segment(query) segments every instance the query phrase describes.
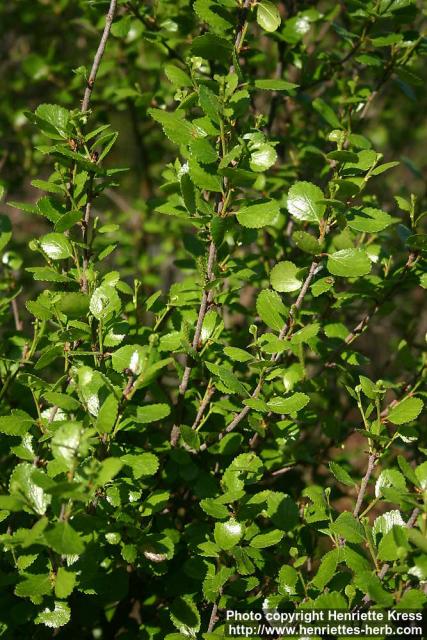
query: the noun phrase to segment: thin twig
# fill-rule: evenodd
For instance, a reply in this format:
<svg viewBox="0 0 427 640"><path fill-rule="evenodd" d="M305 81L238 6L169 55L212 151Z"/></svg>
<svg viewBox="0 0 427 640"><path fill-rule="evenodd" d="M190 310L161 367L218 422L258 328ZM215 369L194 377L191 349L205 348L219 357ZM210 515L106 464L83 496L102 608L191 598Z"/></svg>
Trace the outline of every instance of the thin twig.
<svg viewBox="0 0 427 640"><path fill-rule="evenodd" d="M202 294L195 331L192 343L192 347L194 351L198 351L203 323L209 304L213 298L213 291L209 289L207 285L213 281L216 256L216 246L212 239L209 245L206 278L206 284L203 289ZM175 447L179 439L181 416L183 409L183 400L188 387L190 377L193 366L187 357L182 378L179 387L179 391L177 401L177 417L171 431L170 438L170 444ZM235 52L237 56L240 53L247 27L247 13L253 0L245 0L242 10L235 40ZM218 204L217 211L217 216L222 214L226 197L225 192ZM229 66L229 73L234 72L234 62ZM224 181L224 186L226 189L227 183L226 178Z"/></svg>
<svg viewBox="0 0 427 640"><path fill-rule="evenodd" d="M196 430L202 418L206 408L208 405L215 391L215 387L213 385L209 384L206 389L204 396L201 402L195 419L192 426L192 430Z"/></svg>
<svg viewBox="0 0 427 640"><path fill-rule="evenodd" d="M96 78L105 50L110 33L112 24L116 10L117 0L111 0L108 12L106 18L105 25L102 36L95 55L85 91L81 107L81 111L84 112L88 111L92 92L95 84Z"/></svg>
<svg viewBox="0 0 427 640"><path fill-rule="evenodd" d="M282 340L285 336L289 337L289 333L292 329L296 312L300 309L302 305L311 283L319 265L319 260L315 259L312 263L308 274L305 280L295 303L292 307L289 317L280 332L279 337ZM247 415L250 411L251 407L245 406L233 419L228 425L225 430L219 434L218 439L221 440L225 434L229 433L235 429L238 425ZM260 378L256 387L251 395L251 399L255 399L260 395L264 381L263 373ZM277 361L280 356L280 353L276 353L271 356L271 362L273 363ZM200 447L199 451L203 451L207 449L208 444L204 443Z"/></svg>
<svg viewBox="0 0 427 640"><path fill-rule="evenodd" d="M16 298L15 298L11 301L11 305L15 324L15 327L17 331L22 331L23 327L23 323L21 319L20 319L18 303Z"/></svg>
<svg viewBox="0 0 427 640"><path fill-rule="evenodd" d="M214 628L216 621L217 623L218 618L217 614L218 608L218 606L216 602L213 605L210 618L207 633L211 633Z"/></svg>
<svg viewBox="0 0 427 640"><path fill-rule="evenodd" d="M369 456L368 461L367 469L365 475L362 480L358 494L356 504L353 513L353 517L358 517L361 509L368 485L376 463L377 458L377 454L374 453Z"/></svg>

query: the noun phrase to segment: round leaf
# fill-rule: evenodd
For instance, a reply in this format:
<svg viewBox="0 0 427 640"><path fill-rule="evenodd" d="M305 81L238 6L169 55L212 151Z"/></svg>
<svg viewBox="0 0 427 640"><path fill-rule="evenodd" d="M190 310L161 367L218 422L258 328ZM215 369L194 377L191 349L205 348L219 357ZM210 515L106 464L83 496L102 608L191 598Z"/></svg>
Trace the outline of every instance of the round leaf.
<svg viewBox="0 0 427 640"><path fill-rule="evenodd" d="M121 306L120 299L116 291L112 286L104 284L97 288L92 295L89 307L91 312L98 320L102 320L106 318L111 314L120 310Z"/></svg>
<svg viewBox="0 0 427 640"><path fill-rule="evenodd" d="M258 23L265 31L269 32L273 32L277 30L280 25L281 21L280 15L278 9L275 4L274 4L268 0L262 0L258 5L257 10L257 14L256 18Z"/></svg>
<svg viewBox="0 0 427 640"><path fill-rule="evenodd" d="M326 206L318 201L323 200L324 196L321 190L318 186L308 182L297 182L288 191L287 207L290 214L298 220L312 222L318 222L322 219Z"/></svg>
<svg viewBox="0 0 427 640"><path fill-rule="evenodd" d="M218 522L215 524L214 533L215 542L222 550L228 550L234 547L240 540L243 534L243 526L234 519L230 519L229 521L224 523Z"/></svg>
<svg viewBox="0 0 427 640"><path fill-rule="evenodd" d="M283 292L292 292L300 289L302 285L302 281L297 277L298 269L295 264L289 261L278 262L272 270L270 274L270 281L272 286L276 291Z"/></svg>
<svg viewBox="0 0 427 640"><path fill-rule="evenodd" d="M420 398L414 397L405 398L405 399L391 409L387 417L389 421L396 425L404 424L412 421L421 413L423 406L423 402Z"/></svg>
<svg viewBox="0 0 427 640"><path fill-rule="evenodd" d="M66 237L59 233L49 233L40 239L40 244L44 252L50 259L55 260L68 259L72 254L72 247L70 241Z"/></svg>
<svg viewBox="0 0 427 640"><path fill-rule="evenodd" d="M267 202L257 203L241 208L237 215L238 222L244 227L253 228L261 228L268 225L272 225L279 214L280 206L277 201L272 200Z"/></svg>
<svg viewBox="0 0 427 640"><path fill-rule="evenodd" d="M348 277L346 278L359 277L368 274L371 269L371 262L366 252L362 249L350 248L352 249L343 249L330 255L327 262L328 271L335 276Z"/></svg>

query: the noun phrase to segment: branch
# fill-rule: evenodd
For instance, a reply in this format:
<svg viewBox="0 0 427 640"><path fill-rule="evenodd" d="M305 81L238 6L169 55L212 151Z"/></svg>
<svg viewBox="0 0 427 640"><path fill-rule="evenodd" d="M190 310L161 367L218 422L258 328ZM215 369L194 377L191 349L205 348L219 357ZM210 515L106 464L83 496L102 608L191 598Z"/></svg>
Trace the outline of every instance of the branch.
<svg viewBox="0 0 427 640"><path fill-rule="evenodd" d="M108 13L107 13L104 30L94 58L92 66L87 83L81 107L81 112L88 112L92 92L95 84L96 78L105 50L107 42L116 10L117 0L111 0Z"/></svg>
<svg viewBox="0 0 427 640"><path fill-rule="evenodd" d="M210 618L207 632L210 633L213 629L218 619L217 613L218 609L218 606L216 602L213 605Z"/></svg>
<svg viewBox="0 0 427 640"><path fill-rule="evenodd" d="M369 456L367 469L360 486L359 492L357 498L356 504L353 513L353 517L358 517L361 509L370 478L373 472L376 462L377 458L377 454L374 453Z"/></svg>
<svg viewBox="0 0 427 640"><path fill-rule="evenodd" d="M179 387L179 392L177 401L178 411L178 416L172 428L170 438L170 442L172 446L176 446L179 438L179 429L183 407L182 402L188 387L190 376L193 366L186 357L184 372ZM193 350L197 351L199 347L199 343L204 319L209 305L213 297L213 291L204 286L196 326L195 332L192 343ZM240 53L247 27L247 14L253 0L245 0L242 9L240 20L235 39L234 48L236 55ZM208 252L208 260L206 278L209 284L214 278L214 270L216 255L216 247L214 241L211 239ZM224 192L222 197L217 207L217 215L222 215L224 206L227 196ZM234 72L234 62L229 66L229 73ZM224 177L224 187L227 188L227 181Z"/></svg>
<svg viewBox="0 0 427 640"><path fill-rule="evenodd" d="M215 391L215 387L209 383L206 389L206 391L199 408L195 419L192 426L192 430L196 430L203 416L204 412L210 401Z"/></svg>
<svg viewBox="0 0 427 640"><path fill-rule="evenodd" d="M295 312L299 310L301 307L310 285L319 265L319 260L315 259L312 263L308 274L305 280L295 303L292 307L288 319L280 331L279 338L282 339L286 336L290 338L294 322ZM229 433L235 429L238 425L247 415L250 411L250 406L245 406L234 418L228 425L225 430L219 434L218 439L221 440L225 434ZM264 381L263 373L261 375L259 381L251 396L252 399L257 398L261 391ZM274 363L279 359L281 353L276 353L271 356L271 362ZM207 449L208 444L204 443L200 447L199 451L203 451ZM265 376L266 371L264 371Z"/></svg>

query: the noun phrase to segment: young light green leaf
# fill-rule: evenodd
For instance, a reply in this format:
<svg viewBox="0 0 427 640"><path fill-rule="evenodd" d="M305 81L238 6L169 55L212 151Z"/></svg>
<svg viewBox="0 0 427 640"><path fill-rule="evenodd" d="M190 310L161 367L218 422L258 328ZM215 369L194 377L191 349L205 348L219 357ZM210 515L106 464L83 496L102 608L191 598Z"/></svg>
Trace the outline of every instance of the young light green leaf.
<svg viewBox="0 0 427 640"><path fill-rule="evenodd" d="M284 261L276 264L273 268L270 274L270 281L273 288L274 289L279 292L291 292L299 290L302 285L302 280L297 276L299 269L295 264L289 261Z"/></svg>
<svg viewBox="0 0 427 640"><path fill-rule="evenodd" d="M399 425L414 421L419 415L423 408L423 401L417 397L408 397L401 401L390 410L387 416L387 419L394 424Z"/></svg>

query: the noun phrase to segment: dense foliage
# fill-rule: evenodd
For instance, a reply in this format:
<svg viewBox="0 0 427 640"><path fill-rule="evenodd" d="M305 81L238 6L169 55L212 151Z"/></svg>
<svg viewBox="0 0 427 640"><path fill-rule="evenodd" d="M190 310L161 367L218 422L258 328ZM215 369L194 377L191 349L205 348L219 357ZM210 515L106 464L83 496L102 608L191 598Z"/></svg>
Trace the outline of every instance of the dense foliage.
<svg viewBox="0 0 427 640"><path fill-rule="evenodd" d="M325 2L207 0L88 2L25 0L0 6L0 20L6 31L1 75L8 88L0 102L2 178L0 344L1 561L0 638L64 638L219 639L225 637L225 610L384 607L422 609L427 578L427 475L425 422L421 418L426 389L423 304L426 196L423 183L426 37L423 5L412 0Z"/></svg>

